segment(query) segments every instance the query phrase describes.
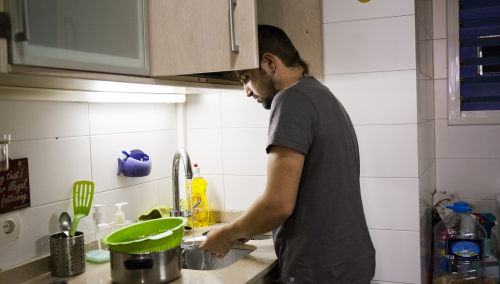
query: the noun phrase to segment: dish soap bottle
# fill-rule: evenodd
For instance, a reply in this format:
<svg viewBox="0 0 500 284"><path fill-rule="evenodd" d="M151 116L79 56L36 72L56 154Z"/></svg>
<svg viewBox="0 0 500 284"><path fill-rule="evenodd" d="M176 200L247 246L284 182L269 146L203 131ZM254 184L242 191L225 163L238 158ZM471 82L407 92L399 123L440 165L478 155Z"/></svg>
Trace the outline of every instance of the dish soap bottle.
<svg viewBox="0 0 500 284"><path fill-rule="evenodd" d="M485 270L485 262L484 249L486 236L486 231L476 220L475 216L472 216L467 213L471 210L466 202L457 202L452 206L446 207L455 211L436 224L434 231L435 240L434 267L433 284L439 284L486 283Z"/></svg>
<svg viewBox="0 0 500 284"><path fill-rule="evenodd" d="M100 236L106 234L106 229L108 229L108 233L110 226L106 223L103 222L103 214L101 210L107 206L103 205L97 205L97 204L93 206L94 208L93 218L95 222L96 226L96 234L98 245L98 250L93 250L86 253L86 259L91 262L100 263L106 262L110 261L110 252L106 250L102 250L101 245L101 240Z"/></svg>
<svg viewBox="0 0 500 284"><path fill-rule="evenodd" d="M124 203L118 203L114 205L117 206L117 211L115 214L115 221L110 223L113 232L118 230L132 223L132 221L130 220L125 220L125 216L124 212L121 211L122 206L129 204L126 202L122 202Z"/></svg>
<svg viewBox="0 0 500 284"><path fill-rule="evenodd" d="M201 176L200 171L198 164L194 164L193 172L194 176L191 182L192 192L190 192L190 188L189 181L187 183L187 189L192 198L188 198L188 208L191 209L191 199L194 204L200 203L194 208L193 214L194 218L190 218L190 226L195 227L207 227L209 224L209 211L207 199L206 195L207 183L205 179ZM196 223L192 226L193 221Z"/></svg>

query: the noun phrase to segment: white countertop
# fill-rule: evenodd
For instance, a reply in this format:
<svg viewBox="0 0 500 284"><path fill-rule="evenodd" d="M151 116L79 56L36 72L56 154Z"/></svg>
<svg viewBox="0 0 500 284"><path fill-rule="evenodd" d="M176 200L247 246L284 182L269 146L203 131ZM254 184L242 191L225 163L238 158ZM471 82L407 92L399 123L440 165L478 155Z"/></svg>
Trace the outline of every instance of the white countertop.
<svg viewBox="0 0 500 284"><path fill-rule="evenodd" d="M272 239L266 240L250 241L246 244L257 247L257 249L230 266L222 269L207 271L202 271L183 269L180 277L171 284L190 283L229 283L233 284L242 283L253 283L270 271L277 265L277 259L275 253ZM110 263L97 264L89 262L86 263L86 272L82 274L72 277L53 277L49 273L25 282L23 284L43 284L56 283L63 280L70 284L112 284L110 273ZM197 228L195 234L198 236L203 232L219 225L218 223L204 228Z"/></svg>

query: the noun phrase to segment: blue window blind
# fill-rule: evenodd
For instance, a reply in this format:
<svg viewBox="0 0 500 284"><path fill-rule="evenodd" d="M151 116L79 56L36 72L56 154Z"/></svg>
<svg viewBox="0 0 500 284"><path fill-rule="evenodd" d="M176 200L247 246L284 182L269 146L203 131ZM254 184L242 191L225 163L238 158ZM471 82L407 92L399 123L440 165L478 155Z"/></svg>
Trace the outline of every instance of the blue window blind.
<svg viewBox="0 0 500 284"><path fill-rule="evenodd" d="M461 111L500 110L500 0L464 0L459 1L460 7L459 15L460 27L459 33L460 41L460 77Z"/></svg>

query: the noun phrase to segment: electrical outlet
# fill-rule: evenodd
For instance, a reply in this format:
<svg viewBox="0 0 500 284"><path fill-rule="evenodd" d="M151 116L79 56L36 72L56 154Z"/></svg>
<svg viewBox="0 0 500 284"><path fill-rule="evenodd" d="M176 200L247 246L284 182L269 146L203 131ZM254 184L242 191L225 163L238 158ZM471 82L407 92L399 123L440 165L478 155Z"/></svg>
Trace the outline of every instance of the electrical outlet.
<svg viewBox="0 0 500 284"><path fill-rule="evenodd" d="M13 241L19 238L20 232L20 218L19 214L12 214L14 215L10 215L0 216L0 244L8 242Z"/></svg>

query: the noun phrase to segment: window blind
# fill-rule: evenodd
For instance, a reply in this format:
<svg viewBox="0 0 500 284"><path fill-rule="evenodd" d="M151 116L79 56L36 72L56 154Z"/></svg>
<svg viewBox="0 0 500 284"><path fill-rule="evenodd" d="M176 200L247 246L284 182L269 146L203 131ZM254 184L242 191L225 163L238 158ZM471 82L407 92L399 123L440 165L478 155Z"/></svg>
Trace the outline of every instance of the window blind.
<svg viewBox="0 0 500 284"><path fill-rule="evenodd" d="M462 111L500 110L500 0L464 0L459 1L460 7L459 15L460 59L460 90L461 102L460 107Z"/></svg>

